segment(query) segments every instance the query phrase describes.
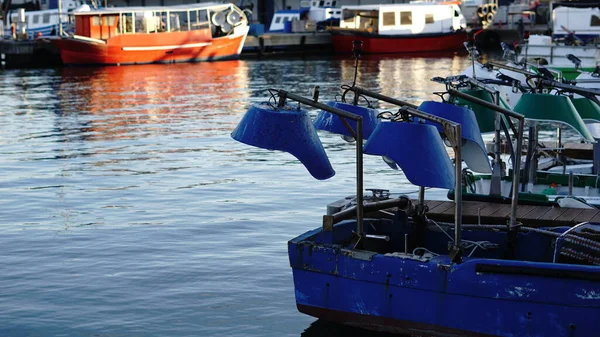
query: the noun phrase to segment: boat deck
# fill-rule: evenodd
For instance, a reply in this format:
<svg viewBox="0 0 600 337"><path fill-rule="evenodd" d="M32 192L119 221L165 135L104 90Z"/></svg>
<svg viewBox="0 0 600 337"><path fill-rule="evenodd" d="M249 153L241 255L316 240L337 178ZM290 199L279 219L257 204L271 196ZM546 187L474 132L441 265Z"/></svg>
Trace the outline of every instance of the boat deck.
<svg viewBox="0 0 600 337"><path fill-rule="evenodd" d="M550 206L519 205L517 212L517 220L529 227L562 226L572 226L584 222L600 222L600 209L563 208ZM478 216L481 224L504 224L510 219L510 204L503 204L486 202L470 201L463 201L463 223L478 223ZM450 201L435 201L426 201L428 208L427 217L435 221L454 222L455 209L454 202Z"/></svg>

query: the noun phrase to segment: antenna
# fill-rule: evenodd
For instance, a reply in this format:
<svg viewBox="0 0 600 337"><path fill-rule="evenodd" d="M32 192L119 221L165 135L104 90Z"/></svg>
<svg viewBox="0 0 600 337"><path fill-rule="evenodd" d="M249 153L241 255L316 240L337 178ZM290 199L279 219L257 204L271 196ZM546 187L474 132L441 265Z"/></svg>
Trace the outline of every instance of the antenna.
<svg viewBox="0 0 600 337"><path fill-rule="evenodd" d="M352 85L353 88L356 84L358 68L359 60L362 56L363 50L363 41L361 40L354 40L352 43L352 49L353 55L355 59L355 68L354 77Z"/></svg>

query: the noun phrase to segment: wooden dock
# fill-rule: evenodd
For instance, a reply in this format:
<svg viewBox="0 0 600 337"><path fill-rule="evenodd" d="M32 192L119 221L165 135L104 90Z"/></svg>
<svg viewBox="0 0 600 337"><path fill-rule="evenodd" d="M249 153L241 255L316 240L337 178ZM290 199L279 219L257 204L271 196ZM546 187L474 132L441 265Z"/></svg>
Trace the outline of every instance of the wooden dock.
<svg viewBox="0 0 600 337"><path fill-rule="evenodd" d="M61 64L60 56L58 50L51 45L48 40L42 39L37 40L0 40L0 60L2 63L2 68L17 68L40 67L48 67L57 66Z"/></svg>
<svg viewBox="0 0 600 337"><path fill-rule="evenodd" d="M331 34L324 32L320 33L316 32L307 32L305 33L268 33L258 36L248 36L245 42L242 52L242 57L247 56L270 56L282 54L288 55L293 54L312 54L316 53L323 54L333 53L331 42Z"/></svg>
<svg viewBox="0 0 600 337"><path fill-rule="evenodd" d="M517 221L528 227L561 226L572 226L584 222L600 222L600 209L563 208L550 206L519 205L517 209ZM507 204L472 201L463 201L462 215L462 220L464 224L478 224L478 218L481 224L506 224L510 217L511 205ZM426 201L428 208L427 217L435 221L454 222L455 206L454 201L435 201Z"/></svg>

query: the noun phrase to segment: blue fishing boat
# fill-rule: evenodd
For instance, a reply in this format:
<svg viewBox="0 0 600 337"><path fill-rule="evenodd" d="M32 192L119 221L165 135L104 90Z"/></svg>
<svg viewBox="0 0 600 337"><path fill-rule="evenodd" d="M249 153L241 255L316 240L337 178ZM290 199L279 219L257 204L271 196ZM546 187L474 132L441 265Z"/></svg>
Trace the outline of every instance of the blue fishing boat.
<svg viewBox="0 0 600 337"><path fill-rule="evenodd" d="M520 160L513 160L513 186L510 205L479 201L462 201L464 166L483 172L491 171L476 120L472 110L446 102L426 102L416 106L353 85L343 87L342 102L319 103L317 94L311 98L295 95L284 90L270 89L271 98L267 104L252 105L231 135L235 140L257 147L288 152L298 159L316 179L327 179L335 174L315 129L330 131L354 139L356 148L356 195L329 204L319 227L288 241L288 254L293 273L296 303L300 312L326 320L372 330L434 336L596 336L600 328L600 239L599 209L585 214L543 204L519 206ZM411 183L420 187L418 200L376 189L372 195L364 195L362 161L363 154L382 156L389 166L400 169ZM517 149L522 148L524 116L448 87L447 93L488 107L511 121ZM368 97L398 106L398 111L379 113L370 108L358 106L359 97ZM452 190L453 200L428 200L425 196L425 187ZM288 103L292 101L320 109L314 124L306 111ZM450 144L454 153L454 165L443 144Z"/></svg>

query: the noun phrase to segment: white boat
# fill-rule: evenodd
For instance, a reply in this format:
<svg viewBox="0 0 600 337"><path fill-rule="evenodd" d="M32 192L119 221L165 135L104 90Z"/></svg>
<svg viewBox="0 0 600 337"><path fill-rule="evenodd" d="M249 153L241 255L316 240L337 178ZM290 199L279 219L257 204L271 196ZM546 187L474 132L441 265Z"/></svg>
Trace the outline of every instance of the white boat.
<svg viewBox="0 0 600 337"><path fill-rule="evenodd" d="M22 37L26 36L30 39L47 36L58 35L60 30L59 26L62 22L64 32L72 31L73 25L69 19L69 13L80 8L87 6L83 0L62 0L62 13L59 18L59 8L48 8L40 10L29 11L22 9L13 10L9 11L10 22L6 23L0 20L4 27L3 34L8 37L12 36L11 27L11 23L16 23L16 33Z"/></svg>
<svg viewBox="0 0 600 337"><path fill-rule="evenodd" d="M558 42L549 36L539 35L531 35L528 41L524 46L521 52L523 56L530 60L534 59L538 59L542 65L565 72L574 70L575 66L571 60L566 55L572 55L578 58L582 62L578 67L588 71L592 71L599 65L600 55L600 51L597 45L593 44L587 45L569 45Z"/></svg>
<svg viewBox="0 0 600 337"><path fill-rule="evenodd" d="M341 8L337 7L337 0L312 0L310 1L300 1L300 9L288 9L276 11L273 17L269 28L269 32L292 32L292 22L297 21L304 21L315 30L321 27L332 25L338 25L341 17Z"/></svg>
<svg viewBox="0 0 600 337"><path fill-rule="evenodd" d="M453 4L419 3L403 4L342 6L343 19L340 23L340 27L331 29L333 47L336 52L341 53L351 52L353 47L353 41L358 40L363 41L363 52L368 53L408 53L454 51L463 48L463 44L467 39L466 21L458 6Z"/></svg>

